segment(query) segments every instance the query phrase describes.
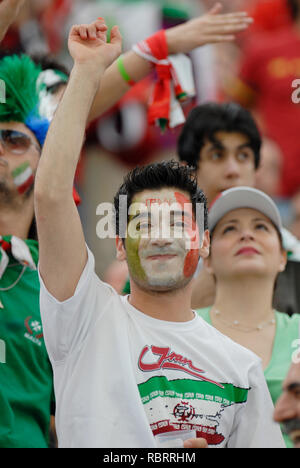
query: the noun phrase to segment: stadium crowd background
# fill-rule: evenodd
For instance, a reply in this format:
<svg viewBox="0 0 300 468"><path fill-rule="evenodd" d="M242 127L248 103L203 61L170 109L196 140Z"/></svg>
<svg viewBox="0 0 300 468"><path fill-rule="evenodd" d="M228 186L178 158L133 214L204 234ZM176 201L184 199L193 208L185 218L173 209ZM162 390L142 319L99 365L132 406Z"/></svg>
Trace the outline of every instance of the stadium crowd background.
<svg viewBox="0 0 300 468"><path fill-rule="evenodd" d="M263 144L260 167L256 175L256 187L270 195L277 204L285 227L300 241L300 171L297 139L300 113L297 80L300 76L300 56L295 58L295 51L300 49L300 40L293 31L293 22L287 0L223 0L224 12L246 10L255 19L253 24L245 33L238 33L235 43L212 45L199 48L191 53L197 93L194 99L183 105L186 116L195 105L211 101L220 102L234 100L251 110L263 136ZM87 242L95 256L97 274L121 292L127 277L127 266L115 262L115 239L105 239L99 242L96 231L98 205L103 202L111 202L126 173L136 165L176 158L176 147L181 127L161 133L160 129L150 126L147 122L147 104L152 85L152 77L148 78L132 87L121 101L89 126L76 175L76 188L81 198L79 209ZM123 50L129 50L131 46L161 28L173 26L206 12L215 4L215 0L146 0L27 0L17 20L6 35L0 46L0 56L22 52L36 56L51 56L70 71L72 65L67 48L67 39L70 28L74 23L90 23L101 14L109 25L119 24L124 41Z"/></svg>
<svg viewBox="0 0 300 468"><path fill-rule="evenodd" d="M236 100L251 109L264 137L261 166L257 174L257 187L272 196L278 204L285 225L296 237L300 238L300 175L290 182L289 176L284 177L284 170L293 173L299 159L294 141L297 136L296 130L300 123L298 106L292 101L292 92L297 93L297 89L292 88L292 81L298 78L297 73L300 68L300 57L292 63L283 59L281 49L277 61L273 60L274 82L264 83L253 58L257 46L263 55L264 45L268 51L268 44L293 25L285 0L224 0L223 12L247 10L255 21L247 31L238 35L234 43L228 44L208 45L198 49L191 54L193 63L197 94L194 100L185 105L184 110L186 114L196 105L208 101ZM96 209L101 202L111 201L126 172L136 165L176 157L176 143L181 127L162 135L158 128L150 127L147 122L146 108L152 81L147 79L130 90L120 103L91 125L87 132L87 139L77 172L76 183L82 202L79 208L85 229L86 237L95 255L97 273L120 290L126 274L126 266L114 269L115 245L114 239L105 239L99 242L96 233L97 216ZM71 65L66 43L71 24L91 22L101 13L109 25L119 24L123 35L124 51L130 49L133 44L150 35L162 27L172 26L203 13L213 6L215 0L108 0L29 0L24 6L17 20L8 32L0 48L1 55L23 51L30 54L51 55L69 69ZM277 103L280 86L285 86L290 97L283 110ZM289 145L282 147L281 133L294 131L294 137L288 137ZM263 102L258 93L269 86L269 102ZM274 126L281 120L281 129L274 132ZM293 160L286 170L286 159ZM284 84L274 84L277 78ZM295 122L290 130L290 118ZM258 95L254 102L253 96L254 92ZM254 52L249 58L249 50Z"/></svg>

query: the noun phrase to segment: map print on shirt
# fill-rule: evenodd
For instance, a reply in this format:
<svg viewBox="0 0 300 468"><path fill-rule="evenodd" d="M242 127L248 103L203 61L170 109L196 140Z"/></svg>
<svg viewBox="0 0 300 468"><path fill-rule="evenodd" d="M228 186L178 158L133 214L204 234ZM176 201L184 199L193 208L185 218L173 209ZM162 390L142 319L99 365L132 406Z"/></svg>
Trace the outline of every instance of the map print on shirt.
<svg viewBox="0 0 300 468"><path fill-rule="evenodd" d="M232 405L246 403L249 388L240 388L228 383L221 383L215 382L204 375L205 371L195 368L191 361L178 354L171 352L170 348L152 347L145 346L140 355L138 365L140 370L144 372L152 372L156 370L169 369L183 372L185 378L170 380L164 375L151 376L147 381L138 385L139 392L154 436L158 434L179 430L196 430L196 436L205 438L209 445L220 445L225 439L219 428L223 412ZM187 373L197 379L186 378Z"/></svg>

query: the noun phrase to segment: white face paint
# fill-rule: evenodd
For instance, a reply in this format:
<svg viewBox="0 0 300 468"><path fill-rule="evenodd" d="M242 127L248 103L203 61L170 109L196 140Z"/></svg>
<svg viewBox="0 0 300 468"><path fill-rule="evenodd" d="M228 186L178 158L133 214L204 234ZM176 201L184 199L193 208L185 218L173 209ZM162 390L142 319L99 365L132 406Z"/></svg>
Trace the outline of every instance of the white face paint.
<svg viewBox="0 0 300 468"><path fill-rule="evenodd" d="M129 237L126 242L127 259L132 278L140 285L146 288L153 288L157 290L168 290L177 289L186 285L192 278L197 266L199 255L199 249L191 248L190 241L193 226L195 237L198 231L193 220L191 204L186 194L172 189L163 189L158 191L144 191L133 200L142 206L141 213L131 218L127 231L132 233L131 226L135 225L137 235ZM182 204L183 199L190 210L186 211Z"/></svg>
<svg viewBox="0 0 300 468"><path fill-rule="evenodd" d="M57 108L62 96L62 91L58 94L47 91L47 88L52 87L59 84L63 84L67 85L67 76L65 81L61 74L54 70L50 69L41 72L37 81L37 85L38 87L43 84L46 86L39 92L39 99L40 103L39 110L40 115L51 121Z"/></svg>

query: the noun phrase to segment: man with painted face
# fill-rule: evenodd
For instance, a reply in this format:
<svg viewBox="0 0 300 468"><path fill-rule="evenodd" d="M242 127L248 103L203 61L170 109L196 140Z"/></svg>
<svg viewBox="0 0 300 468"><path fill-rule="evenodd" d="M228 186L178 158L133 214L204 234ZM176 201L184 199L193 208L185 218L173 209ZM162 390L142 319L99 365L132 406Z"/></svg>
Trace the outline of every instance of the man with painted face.
<svg viewBox="0 0 300 468"><path fill-rule="evenodd" d="M0 412L1 416L0 431L0 447L48 447L48 442L52 378L51 368L44 345L39 310L39 285L36 267L38 260L38 251L33 204L33 183L42 145L56 104L53 98L53 91L62 91L63 85L68 79L66 73L57 73L59 67L51 65L46 67L46 72L40 77L40 71L28 57L7 57L0 64L0 79L6 84L6 103L0 105L0 202L1 209L0 224L1 243L0 258L0 297L1 321L0 348ZM220 4L209 14L168 31L166 35L168 53L183 52L211 41L233 41L232 33L246 29L250 20L243 14L219 16ZM116 102L129 89L129 85L120 72L116 62L108 71L89 114L90 121ZM21 0L0 0L0 41L25 1ZM150 62L129 51L123 58L123 65L136 82L151 71ZM80 29L91 38L96 35L96 22ZM45 93L50 86L52 95ZM40 96L44 97L41 107ZM183 34L184 38L178 39Z"/></svg>
<svg viewBox="0 0 300 468"><path fill-rule="evenodd" d="M250 112L236 103L208 103L195 107L188 116L179 138L177 148L179 159L195 169L198 184L204 192L209 204L222 192L227 189L243 185L253 187L255 183L255 173L259 166L262 140L256 124ZM291 315L295 312L299 313L300 301L297 285L297 280L299 273L299 242L284 228L282 232L284 248L289 252L286 270L279 275L274 297L274 307ZM215 285L213 279L199 266L198 276L195 280L192 302L193 307L200 308L212 305L215 295Z"/></svg>
<svg viewBox="0 0 300 468"><path fill-rule="evenodd" d="M86 245L80 220L72 198L72 185L78 157L83 142L85 125L105 68L120 54L121 40L117 26L112 28L110 42L106 42L106 27L103 21L95 39L81 38L79 25L72 28L69 38L69 48L74 64L66 91L56 112L46 139L36 177L35 190L35 206L40 249L41 311L46 342L55 377L57 433L60 447L156 447L156 437L171 432L177 440L182 435L177 431L190 429L196 432L192 438L184 442L184 447L285 447L279 429L272 419L272 405L259 360L255 355L226 338L198 317L191 308L192 279L200 256L208 256L209 242L205 199L189 169L176 162L168 162L137 168L127 175L115 198L117 258L127 261L130 273L131 296L121 296L96 276L94 269L94 257Z"/></svg>

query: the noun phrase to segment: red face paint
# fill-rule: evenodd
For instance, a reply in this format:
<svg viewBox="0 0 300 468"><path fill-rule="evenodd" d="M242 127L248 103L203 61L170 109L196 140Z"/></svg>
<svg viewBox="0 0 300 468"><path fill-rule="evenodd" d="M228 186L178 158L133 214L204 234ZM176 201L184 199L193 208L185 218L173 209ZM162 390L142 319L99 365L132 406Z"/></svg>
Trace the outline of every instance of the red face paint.
<svg viewBox="0 0 300 468"><path fill-rule="evenodd" d="M199 230L194 218L191 201L184 195L176 191L174 194L177 202L181 205L183 212L188 208L188 212L192 217L192 221L191 226L187 228L185 232L186 232L190 240L192 247L187 254L185 260L184 264L183 273L185 277L191 277L196 270L199 258ZM198 248L192 248L197 244Z"/></svg>
<svg viewBox="0 0 300 468"><path fill-rule="evenodd" d="M162 205L164 203L171 205L175 202L172 200L167 199L153 198L147 198L145 201L146 206L149 208L151 208L151 205L154 204Z"/></svg>
<svg viewBox="0 0 300 468"><path fill-rule="evenodd" d="M30 189L34 182L34 177L33 172L28 162L24 162L13 171L12 174L14 181L14 183L17 187L19 194L23 194Z"/></svg>

